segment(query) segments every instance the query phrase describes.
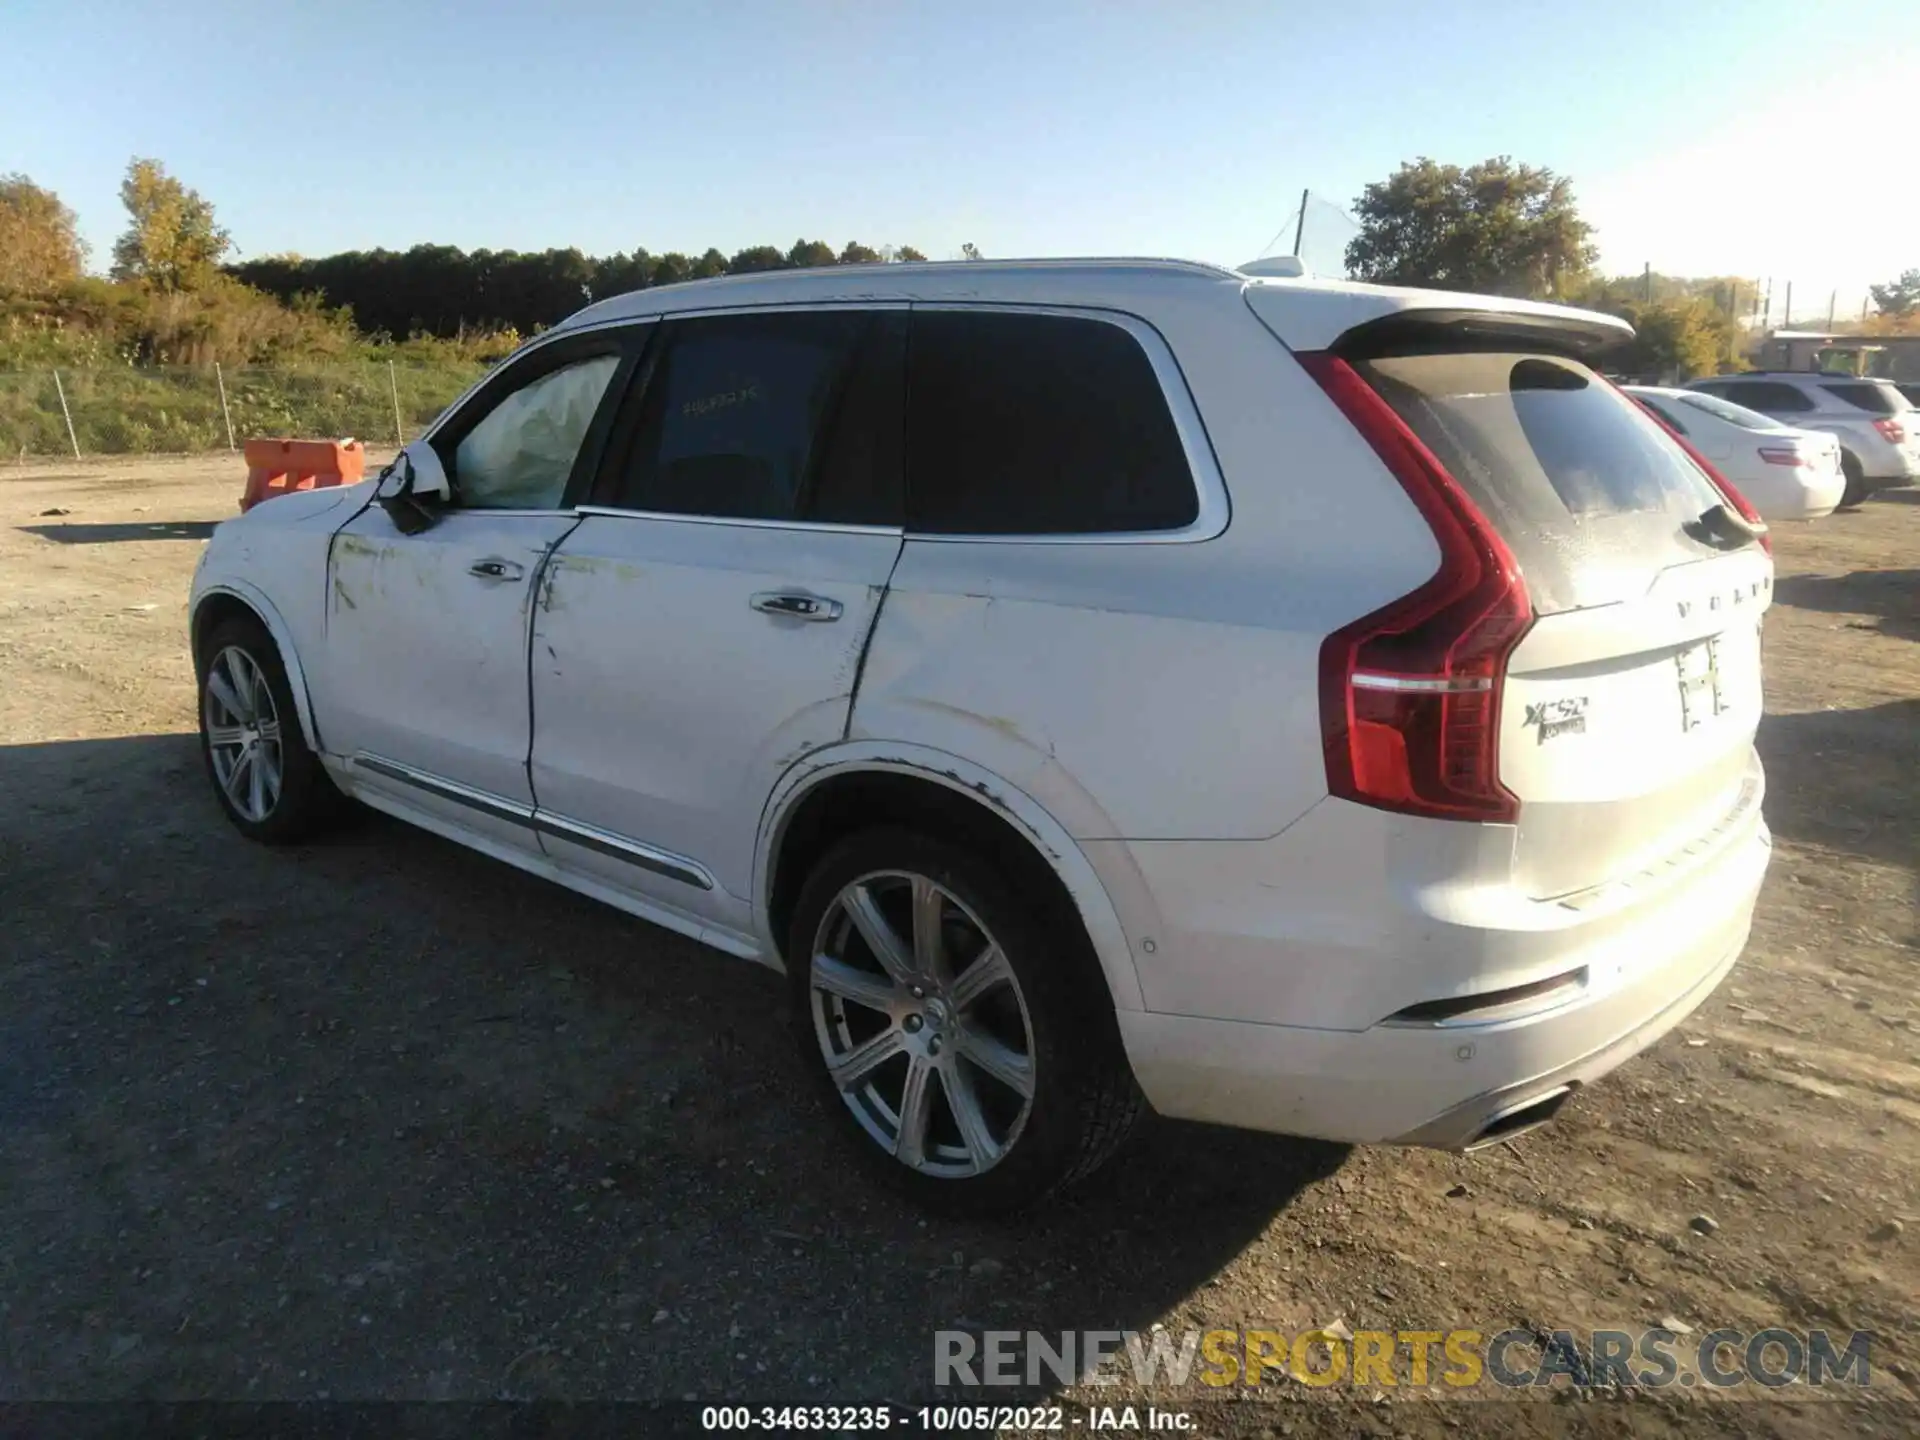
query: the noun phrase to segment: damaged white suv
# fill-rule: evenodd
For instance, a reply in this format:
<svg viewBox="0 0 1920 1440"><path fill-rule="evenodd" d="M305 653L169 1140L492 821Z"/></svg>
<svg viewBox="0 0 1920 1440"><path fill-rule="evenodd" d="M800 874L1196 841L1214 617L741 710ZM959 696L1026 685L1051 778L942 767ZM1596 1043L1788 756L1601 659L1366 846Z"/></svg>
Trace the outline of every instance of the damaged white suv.
<svg viewBox="0 0 1920 1440"><path fill-rule="evenodd" d="M1760 626L1773 580L1763 529L1741 499L1585 362L1629 332L1609 317L1524 302L1264 276L1176 262L1093 261L858 267L679 284L600 302L529 344L457 403L376 482L276 499L218 528L194 582L190 617L208 771L231 820L258 840L294 840L350 797L790 976L797 1033L831 1115L875 1168L931 1203L983 1211L1030 1203L1105 1159L1143 1102L1164 1114L1337 1140L1469 1147L1521 1131L1686 1017L1736 961L1770 851L1753 740L1761 709Z"/></svg>

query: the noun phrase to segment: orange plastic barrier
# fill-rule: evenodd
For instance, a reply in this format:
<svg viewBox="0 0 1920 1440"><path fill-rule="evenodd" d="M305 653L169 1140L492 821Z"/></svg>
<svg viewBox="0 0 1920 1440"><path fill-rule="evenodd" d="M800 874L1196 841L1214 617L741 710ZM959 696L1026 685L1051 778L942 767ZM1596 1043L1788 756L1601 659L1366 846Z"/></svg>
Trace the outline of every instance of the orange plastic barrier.
<svg viewBox="0 0 1920 1440"><path fill-rule="evenodd" d="M283 439L255 439L246 441L243 451L250 470L239 508L244 512L260 502L288 492L358 483L364 472L364 449L358 441L303 441Z"/></svg>

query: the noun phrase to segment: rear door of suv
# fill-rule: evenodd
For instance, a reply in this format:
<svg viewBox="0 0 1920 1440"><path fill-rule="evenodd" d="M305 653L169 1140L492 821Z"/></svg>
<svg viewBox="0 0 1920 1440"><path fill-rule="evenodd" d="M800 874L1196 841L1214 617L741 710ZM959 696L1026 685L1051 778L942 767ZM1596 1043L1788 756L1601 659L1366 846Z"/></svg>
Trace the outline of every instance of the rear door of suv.
<svg viewBox="0 0 1920 1440"><path fill-rule="evenodd" d="M774 308L663 320L613 427L581 522L558 548L534 604L531 647L532 779L543 845L572 868L670 907L744 930L754 840L763 802L786 766L843 736L868 636L901 548L901 463L905 306Z"/></svg>

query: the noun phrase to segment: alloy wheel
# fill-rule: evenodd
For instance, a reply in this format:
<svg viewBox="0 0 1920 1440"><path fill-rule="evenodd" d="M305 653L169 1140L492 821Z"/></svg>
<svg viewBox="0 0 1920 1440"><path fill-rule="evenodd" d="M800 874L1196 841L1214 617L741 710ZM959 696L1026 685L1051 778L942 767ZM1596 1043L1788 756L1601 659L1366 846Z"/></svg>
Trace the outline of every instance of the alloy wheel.
<svg viewBox="0 0 1920 1440"><path fill-rule="evenodd" d="M284 779L280 720L265 673L252 656L238 646L227 646L217 654L208 669L203 695L203 719L214 775L229 804L243 819L256 824L266 821L278 803Z"/></svg>
<svg viewBox="0 0 1920 1440"><path fill-rule="evenodd" d="M1002 948L974 913L947 889L925 876L901 870L864 874L843 888L821 918L808 964L812 1017L821 1053L840 1096L864 1131L887 1152L916 1171L945 1179L979 1175L997 1164L1017 1141L1031 1111L1036 1081L1035 1044L1026 999Z"/></svg>

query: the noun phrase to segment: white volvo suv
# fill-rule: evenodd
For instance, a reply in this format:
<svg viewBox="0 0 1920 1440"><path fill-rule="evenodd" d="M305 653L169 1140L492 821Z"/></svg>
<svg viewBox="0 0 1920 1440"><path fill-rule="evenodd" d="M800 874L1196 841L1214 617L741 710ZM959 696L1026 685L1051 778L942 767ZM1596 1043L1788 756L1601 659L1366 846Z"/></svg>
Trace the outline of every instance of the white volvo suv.
<svg viewBox="0 0 1920 1440"><path fill-rule="evenodd" d="M1773 580L1763 527L1731 488L1585 363L1629 332L1616 319L1543 304L1250 274L1181 262L1102 261L859 267L717 279L604 300L534 340L461 399L377 481L277 499L218 527L192 585L191 630L212 788L238 828L264 842L297 839L351 798L790 976L797 1037L832 1116L875 1168L930 1204L986 1211L1029 1203L1099 1164L1139 1111L1351 1142L1471 1147L1521 1132L1678 1023L1711 992L1741 952L1770 849L1754 735L1761 710L1760 625Z"/></svg>

